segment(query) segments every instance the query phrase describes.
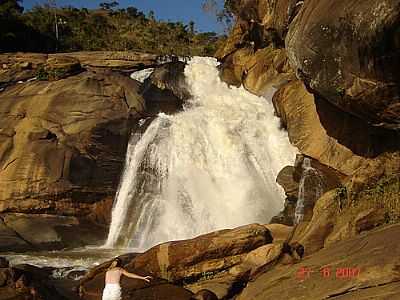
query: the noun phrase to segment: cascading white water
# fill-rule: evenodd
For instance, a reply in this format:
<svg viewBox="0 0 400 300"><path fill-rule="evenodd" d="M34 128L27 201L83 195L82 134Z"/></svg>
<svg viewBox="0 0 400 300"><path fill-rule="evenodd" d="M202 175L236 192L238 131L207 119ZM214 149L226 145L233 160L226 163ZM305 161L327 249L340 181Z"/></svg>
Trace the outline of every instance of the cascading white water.
<svg viewBox="0 0 400 300"><path fill-rule="evenodd" d="M280 129L279 119L275 117L271 99L273 92L264 98L253 95L243 88L229 87L219 79L216 60L211 58L193 58L186 67L185 74L188 86L193 96L185 105L184 111L171 116L161 114L154 120L141 137L133 135L129 143L125 168L112 213L112 219L106 247L130 247L144 250L156 244L166 241L188 238L218 229L229 228L255 222L265 223L283 207L283 191L277 186L275 179L279 171L285 166L293 163L297 149L290 145L286 132Z"/></svg>
<svg viewBox="0 0 400 300"><path fill-rule="evenodd" d="M142 83L153 73L154 69L155 68L149 68L145 69L132 73L130 77L133 79L138 81Z"/></svg>
<svg viewBox="0 0 400 300"><path fill-rule="evenodd" d="M294 219L294 224L299 224L303 220L304 216L305 205L306 197L306 181L311 179L312 182L307 186L307 192L312 199L307 200L314 201L322 196L323 192L323 175L316 169L311 166L311 160L306 157L303 161L302 167L303 171L299 185L298 199L296 205Z"/></svg>

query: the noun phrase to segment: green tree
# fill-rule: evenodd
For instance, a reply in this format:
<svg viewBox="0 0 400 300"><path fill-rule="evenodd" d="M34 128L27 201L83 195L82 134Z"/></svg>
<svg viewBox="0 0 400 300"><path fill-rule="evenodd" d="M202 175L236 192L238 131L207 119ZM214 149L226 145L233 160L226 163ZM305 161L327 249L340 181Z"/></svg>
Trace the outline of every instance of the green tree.
<svg viewBox="0 0 400 300"><path fill-rule="evenodd" d="M237 1L233 0L227 0L223 1L223 6L219 5L220 1L212 0L204 0L202 7L203 11L209 14L216 16L218 22L224 25L226 32L230 31L234 20L234 16L237 12Z"/></svg>
<svg viewBox="0 0 400 300"><path fill-rule="evenodd" d="M134 7L127 7L126 11L129 17L134 18L138 17L138 9Z"/></svg>
<svg viewBox="0 0 400 300"><path fill-rule="evenodd" d="M105 10L112 10L116 7L120 5L119 4L117 1L113 1L109 2L103 2L99 4L100 7Z"/></svg>
<svg viewBox="0 0 400 300"><path fill-rule="evenodd" d="M192 35L194 35L195 31L195 23L192 21L190 21L189 24L189 33Z"/></svg>
<svg viewBox="0 0 400 300"><path fill-rule="evenodd" d="M2 18L9 17L14 17L20 15L23 11L23 7L19 4L22 3L22 0L0 0L0 15Z"/></svg>

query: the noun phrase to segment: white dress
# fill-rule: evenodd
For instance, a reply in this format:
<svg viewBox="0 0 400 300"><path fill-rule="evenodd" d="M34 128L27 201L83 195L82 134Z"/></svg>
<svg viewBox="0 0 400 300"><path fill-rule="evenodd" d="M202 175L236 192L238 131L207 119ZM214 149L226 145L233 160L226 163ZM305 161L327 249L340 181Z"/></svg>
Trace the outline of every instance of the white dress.
<svg viewBox="0 0 400 300"><path fill-rule="evenodd" d="M116 283L107 283L103 291L102 300L121 300L121 289L120 284Z"/></svg>

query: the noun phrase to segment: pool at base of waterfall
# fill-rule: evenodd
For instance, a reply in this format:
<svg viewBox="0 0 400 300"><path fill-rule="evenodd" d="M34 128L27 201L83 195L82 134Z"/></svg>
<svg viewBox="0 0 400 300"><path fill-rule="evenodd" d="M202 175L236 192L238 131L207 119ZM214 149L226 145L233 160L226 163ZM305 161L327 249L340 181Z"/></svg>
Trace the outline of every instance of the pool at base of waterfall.
<svg viewBox="0 0 400 300"><path fill-rule="evenodd" d="M99 265L117 256L128 253L136 253L135 249L107 249L96 247L86 247L77 249L54 251L44 251L20 253L16 253L8 252L0 253L0 257L6 258L12 266L27 264L42 268L51 268L51 277L55 279L63 278L67 278L75 280L80 280L85 273L90 269Z"/></svg>

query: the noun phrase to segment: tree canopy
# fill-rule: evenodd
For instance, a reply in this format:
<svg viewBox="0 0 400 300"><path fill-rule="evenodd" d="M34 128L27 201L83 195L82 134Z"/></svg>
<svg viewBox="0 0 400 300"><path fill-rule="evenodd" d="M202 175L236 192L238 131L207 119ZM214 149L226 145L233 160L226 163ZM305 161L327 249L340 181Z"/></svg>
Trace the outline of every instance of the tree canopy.
<svg viewBox="0 0 400 300"><path fill-rule="evenodd" d="M135 7L119 8L117 1L110 1L102 2L98 9L75 8L71 6L59 8L49 4L39 5L34 6L31 10L23 12L21 1L11 0L0 0L0 51L20 51L53 52L57 49L64 52L87 50L136 50L159 54L192 55L213 55L217 48L221 38L214 33L197 33L194 21L186 25L181 22L157 21L154 12L150 12L147 16ZM54 32L57 27L58 35Z"/></svg>

